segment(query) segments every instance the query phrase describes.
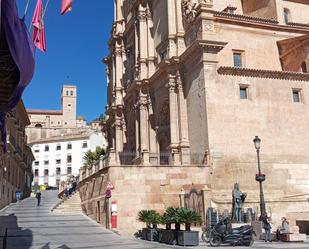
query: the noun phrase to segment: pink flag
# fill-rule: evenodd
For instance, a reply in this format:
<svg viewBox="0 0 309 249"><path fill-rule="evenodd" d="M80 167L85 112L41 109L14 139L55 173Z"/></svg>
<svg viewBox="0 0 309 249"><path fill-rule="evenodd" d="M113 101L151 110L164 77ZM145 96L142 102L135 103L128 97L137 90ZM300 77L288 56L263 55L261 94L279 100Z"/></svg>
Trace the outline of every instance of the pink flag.
<svg viewBox="0 0 309 249"><path fill-rule="evenodd" d="M46 45L45 34L43 18L43 7L42 0L37 0L37 2L35 10L32 21L33 29L33 31L32 38L35 45L35 46L43 52L46 52Z"/></svg>
<svg viewBox="0 0 309 249"><path fill-rule="evenodd" d="M61 11L61 15L63 15L72 10L72 6L73 0L62 0Z"/></svg>

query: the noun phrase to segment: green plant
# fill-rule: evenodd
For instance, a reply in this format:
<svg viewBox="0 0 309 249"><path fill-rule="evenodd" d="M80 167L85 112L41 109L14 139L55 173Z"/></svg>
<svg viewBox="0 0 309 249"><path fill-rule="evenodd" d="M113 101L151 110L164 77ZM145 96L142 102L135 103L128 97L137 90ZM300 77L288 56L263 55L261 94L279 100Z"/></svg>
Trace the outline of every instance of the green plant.
<svg viewBox="0 0 309 249"><path fill-rule="evenodd" d="M96 163L100 160L101 156L105 155L105 149L101 147L96 147L96 149L93 153L91 150L89 150L85 153L83 158L84 162L84 167L90 166Z"/></svg>
<svg viewBox="0 0 309 249"><path fill-rule="evenodd" d="M152 225L154 229L155 227L156 229L157 225L161 223L161 217L159 213L154 210L141 210L138 214L138 220L142 222L146 223L147 228L151 228L151 224Z"/></svg>
<svg viewBox="0 0 309 249"><path fill-rule="evenodd" d="M163 215L163 221L167 228L168 230L168 226L169 228L171 224L175 224L175 228L176 230L180 230L180 225L181 223L179 218L178 213L179 208L169 207L168 207Z"/></svg>
<svg viewBox="0 0 309 249"><path fill-rule="evenodd" d="M201 217L201 215L197 212L193 210L186 208L179 208L177 211L177 213L178 219L181 224L185 224L186 231L190 231L191 225L192 224L200 224L202 220Z"/></svg>
<svg viewBox="0 0 309 249"><path fill-rule="evenodd" d="M86 167L94 164L95 162L95 157L94 152L93 152L90 150L89 150L84 154L83 159L84 163L84 167Z"/></svg>

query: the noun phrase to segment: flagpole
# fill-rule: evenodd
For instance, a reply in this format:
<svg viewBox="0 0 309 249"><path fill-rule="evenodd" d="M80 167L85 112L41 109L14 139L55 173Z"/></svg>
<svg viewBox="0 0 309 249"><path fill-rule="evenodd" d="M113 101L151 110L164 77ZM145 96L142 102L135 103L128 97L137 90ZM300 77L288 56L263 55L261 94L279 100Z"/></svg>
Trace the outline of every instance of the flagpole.
<svg viewBox="0 0 309 249"><path fill-rule="evenodd" d="M25 19L28 9L30 1L31 0L27 0L26 6L24 12L24 16L23 14L22 20L25 21Z"/></svg>
<svg viewBox="0 0 309 249"><path fill-rule="evenodd" d="M37 33L34 41L36 42L38 38L40 31L41 31L42 23L46 13L48 5L49 5L50 0L47 0L45 7L43 11L42 17L40 21L39 26L40 27Z"/></svg>

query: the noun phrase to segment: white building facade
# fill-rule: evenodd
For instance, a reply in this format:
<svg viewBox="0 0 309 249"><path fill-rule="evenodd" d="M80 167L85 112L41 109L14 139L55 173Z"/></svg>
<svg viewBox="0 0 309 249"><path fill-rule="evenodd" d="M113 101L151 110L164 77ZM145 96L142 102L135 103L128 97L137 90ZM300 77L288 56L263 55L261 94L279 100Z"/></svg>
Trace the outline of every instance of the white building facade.
<svg viewBox="0 0 309 249"><path fill-rule="evenodd" d="M30 145L35 158L33 165L33 172L34 176L33 185L42 185L54 187L58 187L59 183L66 180L68 176L74 175L75 176L79 175L79 170L83 165L83 155L89 150L94 151L98 147L106 148L106 142L104 136L100 133L94 133L88 134L67 135L45 139Z"/></svg>

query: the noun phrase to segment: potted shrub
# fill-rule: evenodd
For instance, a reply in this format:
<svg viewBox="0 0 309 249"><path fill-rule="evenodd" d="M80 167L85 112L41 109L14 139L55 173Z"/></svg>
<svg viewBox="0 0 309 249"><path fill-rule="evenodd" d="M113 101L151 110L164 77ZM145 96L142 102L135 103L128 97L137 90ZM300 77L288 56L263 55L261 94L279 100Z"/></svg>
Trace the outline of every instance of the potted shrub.
<svg viewBox="0 0 309 249"><path fill-rule="evenodd" d="M179 219L177 216L177 212L178 208L170 207L168 208L167 208L161 219L163 225L164 224L166 227L165 231L164 229L163 229L159 231L159 242L169 244L177 244L177 231L171 229L171 225L174 224L176 229L180 230L180 226Z"/></svg>
<svg viewBox="0 0 309 249"><path fill-rule="evenodd" d="M138 220L142 222L146 223L146 228L143 228L142 231L142 239L151 241L156 240L158 240L158 234L157 225L160 224L161 220L161 217L159 213L158 213L154 210L141 210L138 215Z"/></svg>
<svg viewBox="0 0 309 249"><path fill-rule="evenodd" d="M185 231L178 231L177 235L178 239L178 245L187 246L195 246L199 245L199 232L197 231L191 231L191 224L200 224L202 219L201 218L200 214L195 211L192 210L187 208L179 208L177 211L177 215L178 219L181 223L185 225Z"/></svg>

